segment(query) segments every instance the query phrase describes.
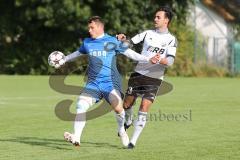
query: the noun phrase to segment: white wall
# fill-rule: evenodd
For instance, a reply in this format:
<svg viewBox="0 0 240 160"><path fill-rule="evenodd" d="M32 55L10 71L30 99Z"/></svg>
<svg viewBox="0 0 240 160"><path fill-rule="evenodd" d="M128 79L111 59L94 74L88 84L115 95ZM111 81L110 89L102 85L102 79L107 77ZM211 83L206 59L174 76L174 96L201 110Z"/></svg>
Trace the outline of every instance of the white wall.
<svg viewBox="0 0 240 160"><path fill-rule="evenodd" d="M191 14L188 24L189 23L194 26L196 26L197 31L198 31L203 35L207 45L205 46L208 47L204 49L207 53L206 52L209 61L211 62L215 62L217 61L221 66L221 62L223 66L227 63L226 59L227 60L229 52L228 45L228 40L227 40L231 33L229 31L230 26L226 23L224 19L215 13L199 2L194 6L192 7L191 12L190 10Z"/></svg>

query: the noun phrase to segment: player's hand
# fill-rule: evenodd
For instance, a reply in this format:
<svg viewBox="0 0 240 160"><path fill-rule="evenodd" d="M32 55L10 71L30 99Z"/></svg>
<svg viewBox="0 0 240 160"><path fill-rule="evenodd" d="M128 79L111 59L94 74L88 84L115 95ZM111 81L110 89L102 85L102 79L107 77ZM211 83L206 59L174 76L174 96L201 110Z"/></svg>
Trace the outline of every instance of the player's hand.
<svg viewBox="0 0 240 160"><path fill-rule="evenodd" d="M160 63L161 59L161 58L160 54L156 54L155 56L150 59L150 61L153 65L154 64Z"/></svg>
<svg viewBox="0 0 240 160"><path fill-rule="evenodd" d="M117 36L116 34L116 38L120 41L125 41L126 39L126 35L122 34L118 34Z"/></svg>

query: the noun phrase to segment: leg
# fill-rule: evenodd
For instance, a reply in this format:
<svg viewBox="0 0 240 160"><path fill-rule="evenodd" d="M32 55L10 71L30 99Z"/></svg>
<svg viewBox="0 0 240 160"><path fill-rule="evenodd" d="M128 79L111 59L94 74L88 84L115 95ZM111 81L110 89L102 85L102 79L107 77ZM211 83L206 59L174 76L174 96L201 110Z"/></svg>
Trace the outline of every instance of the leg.
<svg viewBox="0 0 240 160"><path fill-rule="evenodd" d="M85 127L86 121L86 113L85 113L88 109L91 106L97 101L89 95L85 94L83 94L79 96L77 103L77 114L74 123L74 132L73 134L66 132L65 132L64 136L66 140L71 142L76 145L80 145L80 140L83 129Z"/></svg>
<svg viewBox="0 0 240 160"><path fill-rule="evenodd" d="M153 100L148 100L150 99L143 98L139 109L140 112L148 112L153 102Z"/></svg>
<svg viewBox="0 0 240 160"><path fill-rule="evenodd" d="M111 105L114 111L118 114L120 114L123 110L123 104L120 92L118 90L114 89L110 92L109 97L109 102Z"/></svg>
<svg viewBox="0 0 240 160"><path fill-rule="evenodd" d="M147 119L147 114L149 110L151 105L152 105L153 101L152 101L148 99L143 98L140 106L138 114L138 118L136 120L134 124L134 130L133 135L130 141L129 148L133 148L135 146L138 139L142 131L145 126Z"/></svg>
<svg viewBox="0 0 240 160"><path fill-rule="evenodd" d="M86 123L86 112L89 108L90 107L97 101L89 95L82 95L80 96L79 96L77 104L77 115L75 119L74 126L74 134L77 138L77 141L80 142L80 138L82 133L82 131Z"/></svg>
<svg viewBox="0 0 240 160"><path fill-rule="evenodd" d="M126 96L124 100L123 107L125 111L125 122L126 120L125 125L125 129L128 129L132 123L133 119L133 106L135 102L137 97L136 97L132 95L127 95L126 93Z"/></svg>
<svg viewBox="0 0 240 160"><path fill-rule="evenodd" d="M109 102L113 108L114 112L115 111L117 123L118 125L118 135L119 135L124 146L127 146L129 143L129 139L127 134L124 128L125 116L125 112L123 108L123 104L120 92L117 90L115 89L111 91L109 95Z"/></svg>
<svg viewBox="0 0 240 160"><path fill-rule="evenodd" d="M156 79L142 75L139 79L136 79L140 82L138 84L140 87L141 92L139 92L139 94L143 94L143 96L139 110L138 114L138 118L135 120L134 125L134 130L133 135L131 139L130 143L128 147L131 148L132 148L135 146L138 139L142 131L145 126L147 119L147 114L154 100L160 86L162 81L158 79Z"/></svg>
<svg viewBox="0 0 240 160"><path fill-rule="evenodd" d="M133 119L133 106L135 103L137 97L136 90L135 92L136 88L138 91L139 83L140 78L141 80L141 75L138 73L134 73L136 72L132 73L128 81L128 87L125 94L125 97L123 106L126 114L125 117L126 121L125 125L125 129L127 129L131 126Z"/></svg>

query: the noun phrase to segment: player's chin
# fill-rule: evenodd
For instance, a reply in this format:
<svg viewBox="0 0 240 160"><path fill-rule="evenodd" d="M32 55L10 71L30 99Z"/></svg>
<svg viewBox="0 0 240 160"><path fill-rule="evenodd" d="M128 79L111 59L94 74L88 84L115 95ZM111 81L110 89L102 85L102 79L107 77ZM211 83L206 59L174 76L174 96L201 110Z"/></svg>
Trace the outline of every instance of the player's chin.
<svg viewBox="0 0 240 160"><path fill-rule="evenodd" d="M97 36L93 34L90 34L91 38L95 39Z"/></svg>

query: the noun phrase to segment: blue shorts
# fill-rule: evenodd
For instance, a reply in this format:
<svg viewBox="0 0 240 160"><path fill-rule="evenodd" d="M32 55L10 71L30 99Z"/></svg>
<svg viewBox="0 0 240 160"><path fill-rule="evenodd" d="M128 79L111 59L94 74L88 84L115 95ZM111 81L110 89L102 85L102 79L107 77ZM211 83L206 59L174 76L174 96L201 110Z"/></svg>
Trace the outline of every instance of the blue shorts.
<svg viewBox="0 0 240 160"><path fill-rule="evenodd" d="M121 95L122 100L123 98L123 92L122 94L120 83L113 83L112 81L96 82L91 81L93 82L88 82L84 88L81 93L85 93L91 95L92 97L96 99L96 103L102 99L103 97L109 104L109 95L114 89L119 91Z"/></svg>

